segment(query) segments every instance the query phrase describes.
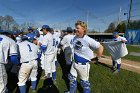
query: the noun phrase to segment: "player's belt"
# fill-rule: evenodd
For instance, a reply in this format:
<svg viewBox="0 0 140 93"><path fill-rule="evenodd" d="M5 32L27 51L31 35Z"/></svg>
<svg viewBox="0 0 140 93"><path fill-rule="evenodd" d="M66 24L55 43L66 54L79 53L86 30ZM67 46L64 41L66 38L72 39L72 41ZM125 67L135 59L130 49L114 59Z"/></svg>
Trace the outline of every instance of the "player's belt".
<svg viewBox="0 0 140 93"><path fill-rule="evenodd" d="M22 63L29 63L29 61L25 62Z"/></svg>
<svg viewBox="0 0 140 93"><path fill-rule="evenodd" d="M29 61L25 61L27 62L22 62L25 63L29 63ZM36 60L38 59L33 59ZM33 61L32 59L31 61Z"/></svg>
<svg viewBox="0 0 140 93"><path fill-rule="evenodd" d="M83 62L85 63L79 62L74 62L81 65L85 65L89 62Z"/></svg>

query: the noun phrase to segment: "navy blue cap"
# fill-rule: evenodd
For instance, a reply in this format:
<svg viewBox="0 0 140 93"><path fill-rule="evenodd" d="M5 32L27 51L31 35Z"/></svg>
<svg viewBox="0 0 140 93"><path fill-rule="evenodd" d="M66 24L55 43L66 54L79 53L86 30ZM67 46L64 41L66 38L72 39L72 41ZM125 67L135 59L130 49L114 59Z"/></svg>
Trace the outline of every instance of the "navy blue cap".
<svg viewBox="0 0 140 93"><path fill-rule="evenodd" d="M28 40L28 36L24 35L25 36L21 36L21 40L24 41L24 40Z"/></svg>
<svg viewBox="0 0 140 93"><path fill-rule="evenodd" d="M38 30L34 30L33 32L36 37L39 33L39 31Z"/></svg>
<svg viewBox="0 0 140 93"><path fill-rule="evenodd" d="M120 34L117 32L113 32L113 36Z"/></svg>
<svg viewBox="0 0 140 93"><path fill-rule="evenodd" d="M31 27L29 27L28 30L33 30L33 28Z"/></svg>
<svg viewBox="0 0 140 93"><path fill-rule="evenodd" d="M41 30L39 31L42 31L44 29L49 29L51 28L47 25L43 25Z"/></svg>
<svg viewBox="0 0 140 93"><path fill-rule="evenodd" d="M2 30L1 33L7 34L16 35L16 32L15 31L7 30Z"/></svg>
<svg viewBox="0 0 140 93"><path fill-rule="evenodd" d="M66 31L69 32L73 32L73 29L71 27L67 27Z"/></svg>

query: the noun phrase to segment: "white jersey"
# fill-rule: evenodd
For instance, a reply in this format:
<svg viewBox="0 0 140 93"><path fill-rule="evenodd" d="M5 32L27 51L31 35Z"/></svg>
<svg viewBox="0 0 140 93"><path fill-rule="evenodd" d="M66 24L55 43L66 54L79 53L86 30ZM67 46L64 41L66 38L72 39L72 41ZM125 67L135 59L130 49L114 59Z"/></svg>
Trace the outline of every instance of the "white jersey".
<svg viewBox="0 0 140 93"><path fill-rule="evenodd" d="M120 41L124 40L127 41L126 38L119 36L118 37L113 39L113 41Z"/></svg>
<svg viewBox="0 0 140 93"><path fill-rule="evenodd" d="M15 55L17 55L17 49L15 41L8 37L3 35L0 35L0 63L2 63L6 64L8 61L7 60L8 56Z"/></svg>
<svg viewBox="0 0 140 93"><path fill-rule="evenodd" d="M43 39L43 35L40 35L39 39L38 37L38 42L41 43L42 43Z"/></svg>
<svg viewBox="0 0 140 93"><path fill-rule="evenodd" d="M42 45L48 46L47 47L47 48L45 52L45 54L50 54L55 53L53 42L53 36L49 31L46 35L45 34L43 38Z"/></svg>
<svg viewBox="0 0 140 93"><path fill-rule="evenodd" d="M17 44L21 42L21 37L19 36L17 37L16 38L16 42Z"/></svg>
<svg viewBox="0 0 140 93"><path fill-rule="evenodd" d="M38 46L32 43L27 41L24 41L18 44L20 56L20 61L21 63L34 60L38 58L38 54L37 56L38 50Z"/></svg>
<svg viewBox="0 0 140 93"><path fill-rule="evenodd" d="M57 33L54 33L53 36L53 44L55 47L56 49L58 45L59 45L60 41L60 39Z"/></svg>
<svg viewBox="0 0 140 93"><path fill-rule="evenodd" d="M98 42L86 35L85 34L83 38L78 38L76 35L73 40L74 53L78 56L90 61L92 61L90 59L94 57L92 49L93 50L94 49L98 49L100 47L100 43Z"/></svg>
<svg viewBox="0 0 140 93"><path fill-rule="evenodd" d="M67 34L69 35L65 35L62 40L61 43L62 46L63 44L64 50L65 48L70 46L72 49L72 44L74 36L75 35Z"/></svg>

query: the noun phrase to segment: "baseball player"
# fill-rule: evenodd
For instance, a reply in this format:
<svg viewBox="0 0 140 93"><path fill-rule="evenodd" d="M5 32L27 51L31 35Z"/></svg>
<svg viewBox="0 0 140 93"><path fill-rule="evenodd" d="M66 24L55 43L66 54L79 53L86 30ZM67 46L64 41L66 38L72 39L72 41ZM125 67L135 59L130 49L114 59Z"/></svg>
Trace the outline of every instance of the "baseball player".
<svg viewBox="0 0 140 93"><path fill-rule="evenodd" d="M43 25L41 30L43 33L44 34L42 43L40 43L40 50L41 48L43 55L44 53L44 66L46 79L48 87L51 87L52 83L53 85L52 76L52 63L54 59L55 55L55 51L53 41L53 36L50 32L50 27L47 25Z"/></svg>
<svg viewBox="0 0 140 93"><path fill-rule="evenodd" d="M71 27L67 27L66 32L67 32L67 36L66 34L61 41L61 43L60 43L63 47L65 56L66 64L66 71L67 69L66 73L66 77L68 77L69 72L70 74L70 70L72 63L72 50L73 46L72 45L74 36L73 33L73 29Z"/></svg>
<svg viewBox="0 0 140 93"><path fill-rule="evenodd" d="M31 27L29 27L28 30L28 34L27 35L30 42L30 38L33 38L35 36L34 31L35 30Z"/></svg>
<svg viewBox="0 0 140 93"><path fill-rule="evenodd" d="M38 54L37 56L38 52L38 46L28 41L27 42L28 38L27 36L23 36L21 37L22 41L22 42L18 44L18 46L20 57L21 69L20 67L18 78L19 80L18 85L21 93L25 93L26 91L26 82L30 76L31 81L32 91L35 91L37 79L37 71L38 65L37 67L37 62Z"/></svg>
<svg viewBox="0 0 140 93"><path fill-rule="evenodd" d="M58 48L57 48L59 44L60 41L59 34L58 32L54 32L53 28L51 28L51 32L53 36L53 44L55 51L55 57L52 63L52 78L55 83L56 81L56 64L58 64L57 61L57 52Z"/></svg>
<svg viewBox="0 0 140 93"><path fill-rule="evenodd" d="M77 82L76 80L77 76L79 76L81 84L83 88L84 93L90 93L90 88L89 77L90 65L89 63L93 57L92 53L93 51L91 50L96 49L97 49L97 57L100 57L102 54L103 50L103 46L98 42L86 35L87 27L86 23L81 21L77 21L77 23L75 23L76 31L76 35L73 40L74 54L74 63L73 63L71 68L69 77L70 83L70 91L68 92L73 93L77 92L76 91Z"/></svg>
<svg viewBox="0 0 140 93"><path fill-rule="evenodd" d="M40 62L41 64L40 65L43 70L44 70L44 55L45 54L41 53L41 57L40 60L41 58ZM40 46L41 42L42 43L44 35L41 33L38 34L40 34L37 41L38 41L38 44L36 44ZM40 29L38 30L41 32ZM41 51L40 50L40 52L41 52Z"/></svg>
<svg viewBox="0 0 140 93"><path fill-rule="evenodd" d="M112 67L114 72L112 73L116 73L120 72L121 62L121 58L120 58L116 60L115 61L112 57ZM117 32L113 32L113 38L114 36L113 41L122 41L120 42L125 43L127 41L126 38L119 36L119 33ZM117 64L117 68L116 70L116 66Z"/></svg>
<svg viewBox="0 0 140 93"><path fill-rule="evenodd" d="M7 74L5 68L5 64L9 63L8 62L9 59L9 62L11 62L15 64L18 64L19 62L17 53L17 49L15 41L14 41L10 38L5 35L5 31L0 30L2 31L0 31L2 34L0 34L0 93L5 93L7 89L6 90L7 78Z"/></svg>

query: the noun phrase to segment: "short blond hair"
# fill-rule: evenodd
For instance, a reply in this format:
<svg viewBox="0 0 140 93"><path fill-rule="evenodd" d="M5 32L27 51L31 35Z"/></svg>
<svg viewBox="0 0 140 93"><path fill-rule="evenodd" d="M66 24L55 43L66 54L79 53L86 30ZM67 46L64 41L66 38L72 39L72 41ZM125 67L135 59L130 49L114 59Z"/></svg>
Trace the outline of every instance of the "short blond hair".
<svg viewBox="0 0 140 93"><path fill-rule="evenodd" d="M75 27L78 25L82 26L84 29L86 34L87 32L87 23L86 23L82 21L78 20L75 24Z"/></svg>

